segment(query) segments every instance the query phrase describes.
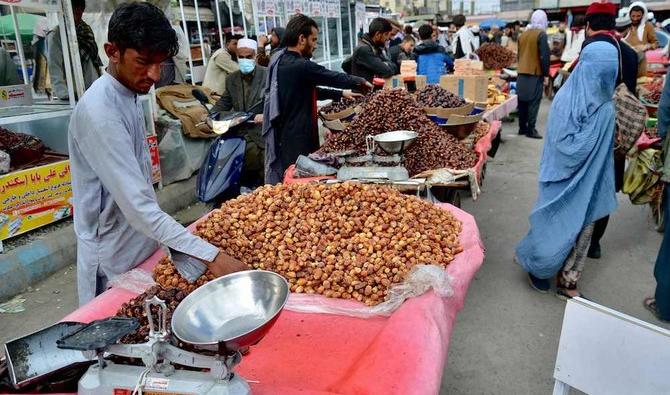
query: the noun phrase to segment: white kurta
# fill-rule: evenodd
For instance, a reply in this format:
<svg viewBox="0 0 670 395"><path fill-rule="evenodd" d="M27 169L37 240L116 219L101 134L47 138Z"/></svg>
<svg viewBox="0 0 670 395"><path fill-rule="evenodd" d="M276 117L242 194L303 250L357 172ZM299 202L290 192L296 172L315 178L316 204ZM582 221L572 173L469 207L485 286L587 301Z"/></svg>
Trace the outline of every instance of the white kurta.
<svg viewBox="0 0 670 395"><path fill-rule="evenodd" d="M106 281L135 267L155 252L160 243L176 250L206 261L212 261L219 252L218 248L193 235L170 216L160 209L151 180L151 166L146 140L144 115L137 95L105 72L85 93L72 114L68 138L74 200L74 224L78 242L77 249L78 288L80 305L86 303L103 291Z"/></svg>

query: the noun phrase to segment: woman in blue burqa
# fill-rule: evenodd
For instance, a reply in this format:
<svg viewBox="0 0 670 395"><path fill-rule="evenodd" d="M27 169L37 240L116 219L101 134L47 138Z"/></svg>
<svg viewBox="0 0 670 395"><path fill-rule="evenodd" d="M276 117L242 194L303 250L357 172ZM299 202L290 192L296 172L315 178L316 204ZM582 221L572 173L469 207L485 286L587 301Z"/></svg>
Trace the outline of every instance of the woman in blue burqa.
<svg viewBox="0 0 670 395"><path fill-rule="evenodd" d="M616 84L619 65L618 49L608 42L595 42L586 46L581 53L576 67L566 83L554 98L549 114L544 149L540 166L538 199L530 216L530 229L527 235L516 247L516 261L528 272L531 286L540 292L547 293L550 288L550 278L557 276L557 296L565 299L578 296L577 284L583 269L595 221L613 212L617 207L613 168L613 150L615 123L614 105L612 99Z"/></svg>

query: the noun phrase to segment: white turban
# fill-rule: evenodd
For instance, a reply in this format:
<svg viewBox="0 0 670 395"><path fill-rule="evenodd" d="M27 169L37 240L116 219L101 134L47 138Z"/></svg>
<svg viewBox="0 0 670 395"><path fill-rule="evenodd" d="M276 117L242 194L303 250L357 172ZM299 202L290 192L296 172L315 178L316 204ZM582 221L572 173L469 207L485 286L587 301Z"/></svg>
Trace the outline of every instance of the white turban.
<svg viewBox="0 0 670 395"><path fill-rule="evenodd" d="M258 45L256 41L248 38L243 38L239 40L238 41L237 47L238 49L245 48L251 49L255 51L256 51L258 47Z"/></svg>

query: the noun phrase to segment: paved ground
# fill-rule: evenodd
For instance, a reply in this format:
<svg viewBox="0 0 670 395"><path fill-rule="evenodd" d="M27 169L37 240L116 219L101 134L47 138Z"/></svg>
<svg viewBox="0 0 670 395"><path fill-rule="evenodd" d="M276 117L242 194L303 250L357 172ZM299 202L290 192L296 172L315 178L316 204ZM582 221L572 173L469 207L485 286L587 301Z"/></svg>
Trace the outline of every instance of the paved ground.
<svg viewBox="0 0 670 395"><path fill-rule="evenodd" d="M565 303L552 295L542 295L531 290L521 269L512 263L514 245L527 231L527 216L536 198L536 178L542 142L516 136L514 125L505 124L505 144L501 146L497 158L489 164L482 196L477 202L464 201L464 208L476 216L487 251L486 262L471 286L464 310L459 316L453 336L449 359L444 375L442 394L549 394L553 385L552 376ZM642 306L642 298L653 292L654 283L652 275L653 264L662 238L652 230L647 208L633 207L621 196L621 207L612 220L603 242L604 257L599 261L588 261L581 288L588 297L607 306L650 322L655 322ZM76 307L74 266L56 274L24 295L26 311L18 314L0 314L0 344L9 339L40 328L56 321ZM197 206L178 215L184 224L198 217L205 208ZM548 107L545 102L540 119L544 121Z"/></svg>
<svg viewBox="0 0 670 395"><path fill-rule="evenodd" d="M457 319L442 387L442 394L550 394L553 386L552 377L565 303L552 294L542 295L531 289L521 268L513 263L514 246L528 231L528 215L535 201L537 190L537 173L543 142L517 136L516 124L504 124L504 143L493 161L489 163L481 197L476 203L465 199L463 207L476 217L487 250L485 263L470 288L465 307ZM603 258L597 261L588 260L580 286L585 296L601 304L649 322L658 324L642 306L642 298L653 293L655 284L652 273L661 238L652 228L647 207L632 206L624 196L620 196L620 208L612 218L602 243ZM544 123L550 103L544 102L541 110L539 130L544 134Z"/></svg>

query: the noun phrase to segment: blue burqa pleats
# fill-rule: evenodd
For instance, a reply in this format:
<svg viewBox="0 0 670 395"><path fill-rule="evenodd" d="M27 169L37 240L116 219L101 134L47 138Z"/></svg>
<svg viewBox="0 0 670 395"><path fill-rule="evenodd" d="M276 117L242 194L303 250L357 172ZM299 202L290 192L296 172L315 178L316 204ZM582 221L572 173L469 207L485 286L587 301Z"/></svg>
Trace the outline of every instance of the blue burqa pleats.
<svg viewBox="0 0 670 395"><path fill-rule="evenodd" d="M581 53L578 64L566 83L554 98L549 115L544 149L540 167L538 199L529 219L531 227L527 235L516 247L516 257L526 271L540 278L550 278L558 272L573 248L583 227L613 212L617 206L614 177L613 150L615 122L613 98L618 70L619 56L616 47L607 42L595 42L586 46Z"/></svg>

